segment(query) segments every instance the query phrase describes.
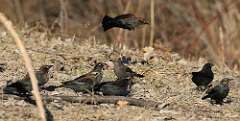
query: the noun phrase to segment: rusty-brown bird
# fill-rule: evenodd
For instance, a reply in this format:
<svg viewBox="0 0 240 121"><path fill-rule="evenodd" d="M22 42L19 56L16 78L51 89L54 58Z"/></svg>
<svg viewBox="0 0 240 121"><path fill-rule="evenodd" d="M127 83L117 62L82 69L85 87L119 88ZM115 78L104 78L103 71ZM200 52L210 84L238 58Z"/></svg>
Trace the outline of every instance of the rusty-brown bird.
<svg viewBox="0 0 240 121"><path fill-rule="evenodd" d="M32 87L31 81L29 75L30 74L26 74L26 76L22 79L10 84L9 84L3 89L4 93L17 95L20 96L24 96L31 95ZM44 87L44 84L48 82L48 81L52 76L53 75L49 72L50 68L54 65L44 65L40 67L40 69L35 71L36 76L38 81L38 85L40 88L40 90L43 85Z"/></svg>
<svg viewBox="0 0 240 121"><path fill-rule="evenodd" d="M103 71L104 65L103 63L97 63L93 69L89 72L73 80L64 82L63 83L60 87L64 87L69 88L75 91L76 92L82 92L87 93L93 91L94 86L99 83L101 82L103 74L102 69Z"/></svg>

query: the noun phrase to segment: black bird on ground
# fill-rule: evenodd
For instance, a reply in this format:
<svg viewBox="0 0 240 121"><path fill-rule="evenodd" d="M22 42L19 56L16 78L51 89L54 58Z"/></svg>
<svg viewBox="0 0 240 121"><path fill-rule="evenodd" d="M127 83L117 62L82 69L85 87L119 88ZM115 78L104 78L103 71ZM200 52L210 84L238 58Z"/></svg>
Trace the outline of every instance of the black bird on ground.
<svg viewBox="0 0 240 121"><path fill-rule="evenodd" d="M4 87L3 92L7 94L11 94L20 96L24 97L22 96L31 96L32 94L31 95L32 87L31 81L29 75L30 74L26 74L26 76L22 79L10 84L8 83L6 87ZM50 70L50 68L54 65L45 65L41 66L39 70L35 71L36 76L38 81L38 85L40 88L41 89L44 85L44 84L48 82L49 78L53 77L52 76L52 75L49 70Z"/></svg>
<svg viewBox="0 0 240 121"><path fill-rule="evenodd" d="M120 58L116 61L114 61L114 72L118 79L118 80L125 79L129 79L135 77L143 78L144 76L144 75L139 74L133 71L127 66L123 64L121 58Z"/></svg>
<svg viewBox="0 0 240 121"><path fill-rule="evenodd" d="M94 68L90 72L83 75L73 80L64 82L63 83L61 86L58 87L64 87L69 88L75 91L76 92L82 92L87 93L92 92L95 85L101 82L103 74L102 69L103 71L104 65L103 63L97 63Z"/></svg>
<svg viewBox="0 0 240 121"><path fill-rule="evenodd" d="M120 15L115 17L111 17L106 15L103 19L102 21L102 25L104 29L104 31L106 31L114 27L122 28L124 29L133 30L137 27L144 24L150 24L143 19L143 18L135 16L136 15L130 14L122 14L124 15Z"/></svg>
<svg viewBox="0 0 240 121"><path fill-rule="evenodd" d="M101 82L103 83L98 84L94 87L94 91L99 92L100 92L104 95L109 96L128 96L128 95L130 92L131 87L132 83L133 82L129 79L120 79L120 80L105 82Z"/></svg>
<svg viewBox="0 0 240 121"><path fill-rule="evenodd" d="M0 72L4 72L6 69L6 64L0 63Z"/></svg>
<svg viewBox="0 0 240 121"><path fill-rule="evenodd" d="M213 65L214 64L208 63L207 62L199 72L192 72L192 79L193 83L195 83L197 87L197 89L201 90L205 90L212 81L214 78L214 74L211 69Z"/></svg>
<svg viewBox="0 0 240 121"><path fill-rule="evenodd" d="M222 104L223 103L223 99L227 97L228 94L230 89L229 86L229 82L234 79L224 78L225 79L221 80L220 84L219 84L216 86L206 91L207 95L201 98L204 99L202 100L209 98L212 100L216 100L214 101L218 104Z"/></svg>

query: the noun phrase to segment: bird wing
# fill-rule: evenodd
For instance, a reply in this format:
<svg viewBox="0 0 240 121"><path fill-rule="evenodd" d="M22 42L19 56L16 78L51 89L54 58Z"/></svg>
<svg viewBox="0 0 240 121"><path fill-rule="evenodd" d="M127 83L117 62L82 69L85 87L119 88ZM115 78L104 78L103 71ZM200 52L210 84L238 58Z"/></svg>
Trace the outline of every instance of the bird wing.
<svg viewBox="0 0 240 121"><path fill-rule="evenodd" d="M213 95L214 94L219 90L220 86L218 85L214 87L213 87L206 91L207 94L208 92L208 95Z"/></svg>
<svg viewBox="0 0 240 121"><path fill-rule="evenodd" d="M199 71L201 72L192 72L192 75L195 76L199 76L207 78L214 78L208 73L203 72Z"/></svg>
<svg viewBox="0 0 240 121"><path fill-rule="evenodd" d="M129 92L129 91L124 88L122 88L117 85L106 84L104 85L100 88L100 93L101 91L104 95L108 95L123 96L127 96Z"/></svg>
<svg viewBox="0 0 240 121"><path fill-rule="evenodd" d="M120 15L115 17L115 19L123 19L131 17L136 17L132 14L129 13L127 14Z"/></svg>
<svg viewBox="0 0 240 121"><path fill-rule="evenodd" d="M92 76L81 76L71 81L80 82L84 82L93 81L94 79L94 77Z"/></svg>

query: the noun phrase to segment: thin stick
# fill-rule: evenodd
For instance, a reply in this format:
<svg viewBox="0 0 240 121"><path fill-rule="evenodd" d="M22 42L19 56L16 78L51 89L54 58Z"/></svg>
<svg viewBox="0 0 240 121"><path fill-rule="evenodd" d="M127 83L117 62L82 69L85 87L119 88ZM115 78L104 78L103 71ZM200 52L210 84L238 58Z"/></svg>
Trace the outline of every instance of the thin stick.
<svg viewBox="0 0 240 121"><path fill-rule="evenodd" d="M138 99L129 97L115 96L100 96L96 95L92 96L69 96L57 95L53 96L49 95L44 95L43 98L46 102L47 103L52 102L56 100L59 100L72 103L79 103L92 105L101 104L117 104L119 100L120 101L124 101L128 102L128 105L139 107L143 107L147 109L157 110L158 111L163 109L169 106L171 104L167 102L166 103L162 103L150 100ZM15 99L16 100L24 100L24 98L16 96L10 95L2 95L2 99L4 100L8 100L9 98L10 97Z"/></svg>
<svg viewBox="0 0 240 121"><path fill-rule="evenodd" d="M6 28L14 39L16 43L16 44L20 50L22 54L23 60L25 61L25 65L29 74L29 75L31 79L33 91L33 95L35 96L37 105L39 112L40 116L42 119L42 121L46 121L45 115L44 111L45 112L39 91L39 89L37 83L38 82L33 70L32 63L27 53L23 43L20 39L18 35L14 29L12 25L11 21L7 20L7 19L0 11L0 20L1 22Z"/></svg>
<svg viewBox="0 0 240 121"><path fill-rule="evenodd" d="M158 110L158 111L163 109L167 107L170 104L168 103L161 103L154 101L141 99L137 99L129 97L115 96L97 96L95 95L94 97L86 96L44 96L44 99L49 102L51 102L59 99L67 102L76 103L93 104L103 104L101 103L110 104L117 104L118 101L127 101L129 106L130 105L140 107L144 107L149 109Z"/></svg>

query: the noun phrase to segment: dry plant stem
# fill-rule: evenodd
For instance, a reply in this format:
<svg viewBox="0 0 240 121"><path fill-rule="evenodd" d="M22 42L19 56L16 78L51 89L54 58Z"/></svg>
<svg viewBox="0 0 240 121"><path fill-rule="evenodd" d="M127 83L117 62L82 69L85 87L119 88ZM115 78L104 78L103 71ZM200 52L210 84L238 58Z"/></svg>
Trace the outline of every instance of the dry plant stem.
<svg viewBox="0 0 240 121"><path fill-rule="evenodd" d="M144 48L146 39L146 27L143 27L142 30L142 40L141 44L142 48Z"/></svg>
<svg viewBox="0 0 240 121"><path fill-rule="evenodd" d="M137 14L141 14L141 12L144 2L143 4L143 0L139 0L138 2L138 6L136 12Z"/></svg>
<svg viewBox="0 0 240 121"><path fill-rule="evenodd" d="M155 4L155 0L150 0L151 4L150 2L150 9L151 21L151 25L150 38L150 42L149 44L152 48L153 44L154 38L154 33L155 21L154 8Z"/></svg>
<svg viewBox="0 0 240 121"><path fill-rule="evenodd" d="M18 35L14 29L11 22L8 20L7 19L1 12L0 14L0 20L1 22L6 28L9 32L10 34L14 39L16 43L16 44L20 50L22 54L23 58L25 62L25 66L26 66L28 72L31 79L33 91L33 94L36 99L36 102L38 107L39 113L42 119L42 121L46 121L45 112L41 98L39 91L39 89L37 83L38 82L33 70L32 63L28 55L24 46L24 45L20 39Z"/></svg>
<svg viewBox="0 0 240 121"><path fill-rule="evenodd" d="M63 33L67 32L68 27L67 23L68 25L68 18L67 5L67 1L63 0L60 0L61 11L60 14L60 21L61 29L61 33Z"/></svg>
<svg viewBox="0 0 240 121"><path fill-rule="evenodd" d="M118 35L116 41L117 39L117 44L119 44L118 47L121 48L122 48L125 43L126 40L122 40L123 33L123 29L121 29L118 31ZM124 8L124 13L127 13L129 9L131 4L131 0L129 0L126 5L125 10ZM127 37L126 36L126 38L127 38Z"/></svg>
<svg viewBox="0 0 240 121"><path fill-rule="evenodd" d="M224 36L222 28L220 26L219 30L219 34L220 44L220 50L219 48L220 52L219 52L221 56L221 69L222 71L225 65L225 51L224 40Z"/></svg>
<svg viewBox="0 0 240 121"><path fill-rule="evenodd" d="M16 8L16 15L18 19L21 24L24 24L24 15L22 10L22 6L21 5L20 0L14 0L14 4Z"/></svg>
<svg viewBox="0 0 240 121"><path fill-rule="evenodd" d="M39 12L40 10L40 16L41 20L46 27L48 25L46 15L46 7L45 9L46 5L45 7L46 3L46 0L39 0L41 1L37 1L39 2L39 8L40 6L39 10L40 8Z"/></svg>

